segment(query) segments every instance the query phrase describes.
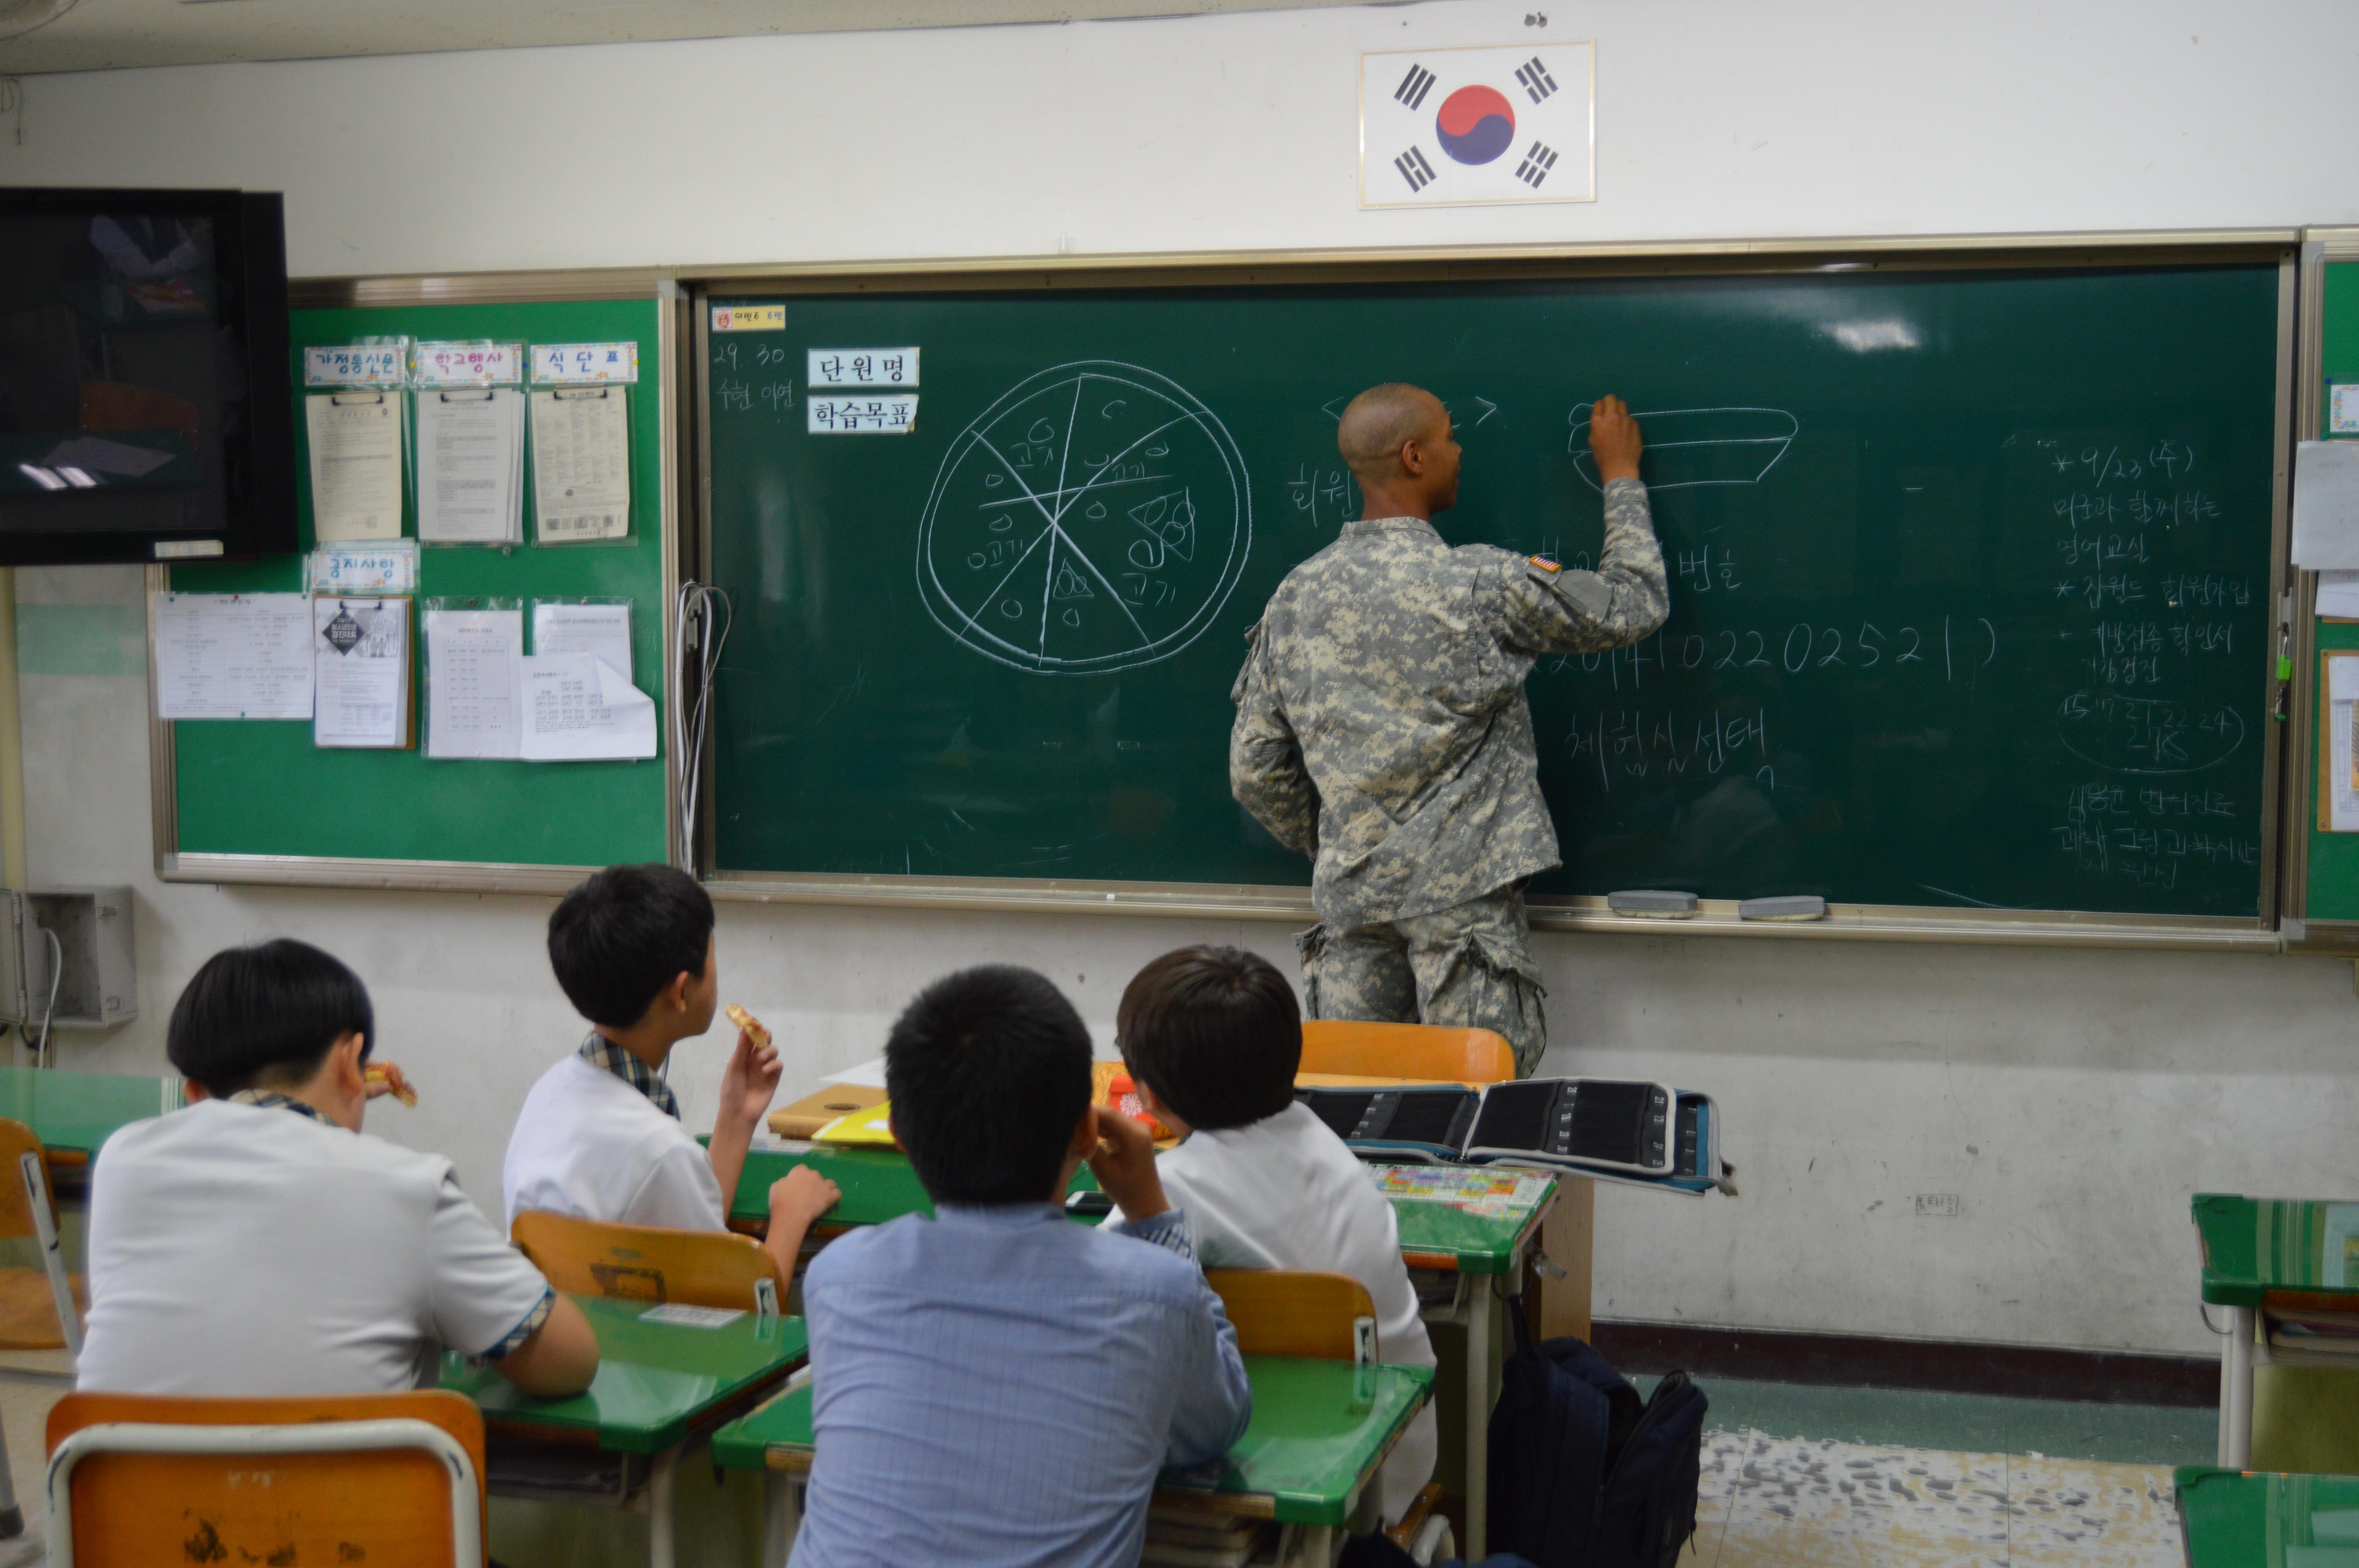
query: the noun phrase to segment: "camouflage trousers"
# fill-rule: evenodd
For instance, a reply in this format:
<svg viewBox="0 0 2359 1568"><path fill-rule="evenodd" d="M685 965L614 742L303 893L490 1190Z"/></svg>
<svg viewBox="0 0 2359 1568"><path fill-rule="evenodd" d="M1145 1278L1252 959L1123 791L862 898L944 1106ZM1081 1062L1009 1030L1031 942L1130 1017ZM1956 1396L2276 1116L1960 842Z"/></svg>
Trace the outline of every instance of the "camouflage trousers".
<svg viewBox="0 0 2359 1568"><path fill-rule="evenodd" d="M1491 1029L1505 1037L1514 1049L1518 1076L1530 1076L1545 1050L1544 988L1528 949L1527 916L1521 889L1512 885L1464 904L1391 922L1343 930L1321 924L1297 937L1305 979L1307 1018L1410 1022Z"/></svg>

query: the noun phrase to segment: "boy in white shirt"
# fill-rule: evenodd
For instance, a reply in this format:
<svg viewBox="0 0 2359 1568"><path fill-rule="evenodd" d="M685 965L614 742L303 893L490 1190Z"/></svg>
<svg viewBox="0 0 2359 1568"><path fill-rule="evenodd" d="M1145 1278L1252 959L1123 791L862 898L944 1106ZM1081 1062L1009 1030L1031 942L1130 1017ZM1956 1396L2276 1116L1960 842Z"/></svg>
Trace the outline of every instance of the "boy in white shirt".
<svg viewBox="0 0 2359 1568"><path fill-rule="evenodd" d="M751 1141L782 1074L774 1048L742 1029L723 1076L720 1108L708 1148L701 1148L683 1124L662 1071L675 1044L710 1031L717 1009L718 981L712 900L691 877L668 865L644 864L606 867L570 892L549 920L548 942L552 968L562 989L592 1027L578 1051L549 1068L527 1094L513 1133L503 1173L507 1215L544 1209L604 1222L688 1229L722 1230ZM841 1195L833 1182L799 1166L770 1187L767 1246L785 1278L791 1279L805 1230Z"/></svg>
<svg viewBox="0 0 2359 1568"><path fill-rule="evenodd" d="M1293 989L1278 969L1256 955L1231 947L1198 946L1171 952L1146 966L1128 985L1117 1010L1117 1043L1146 1107L1184 1140L1156 1162L1169 1202L1187 1214L1197 1259L1203 1268L1262 1268L1343 1272L1361 1281L1376 1309L1379 1361L1429 1367L1436 1361L1400 1252L1395 1215L1348 1147L1292 1095L1301 1051L1300 1017ZM1397 1521L1432 1476L1438 1425L1430 1404L1414 1421L1381 1469L1382 1509L1386 1523Z"/></svg>
<svg viewBox="0 0 2359 1568"><path fill-rule="evenodd" d="M486 1361L525 1392L549 1397L578 1393L590 1384L600 1357L589 1324L464 1196L448 1159L374 1139L361 1132L375 1022L366 989L348 968L316 947L285 939L214 955L181 992L168 1027L168 1056L201 1098L187 1108L126 1127L105 1142L93 1170L88 1242L91 1302L78 1388L140 1395L295 1396L396 1391L435 1385L443 1346Z"/></svg>

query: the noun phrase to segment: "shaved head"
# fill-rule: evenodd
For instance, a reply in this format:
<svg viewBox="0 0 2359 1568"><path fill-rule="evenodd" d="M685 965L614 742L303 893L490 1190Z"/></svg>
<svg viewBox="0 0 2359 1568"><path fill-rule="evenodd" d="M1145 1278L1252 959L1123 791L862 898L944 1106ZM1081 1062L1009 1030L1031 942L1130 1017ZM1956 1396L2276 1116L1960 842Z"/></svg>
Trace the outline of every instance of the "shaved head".
<svg viewBox="0 0 2359 1568"><path fill-rule="evenodd" d="M1410 384L1392 383L1371 387L1353 398L1341 416L1338 437L1339 452L1358 479L1381 481L1395 476L1401 448L1408 441L1430 439L1437 430L1447 433L1450 417L1438 397Z"/></svg>

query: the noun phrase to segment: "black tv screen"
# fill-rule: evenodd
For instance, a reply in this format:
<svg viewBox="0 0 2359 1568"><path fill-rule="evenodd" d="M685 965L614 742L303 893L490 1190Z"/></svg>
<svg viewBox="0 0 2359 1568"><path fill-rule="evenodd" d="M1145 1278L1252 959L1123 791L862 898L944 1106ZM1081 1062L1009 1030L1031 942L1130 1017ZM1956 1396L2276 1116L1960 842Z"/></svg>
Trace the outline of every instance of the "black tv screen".
<svg viewBox="0 0 2359 1568"><path fill-rule="evenodd" d="M223 191L0 189L0 566L248 557L296 548L284 232L279 195Z"/></svg>

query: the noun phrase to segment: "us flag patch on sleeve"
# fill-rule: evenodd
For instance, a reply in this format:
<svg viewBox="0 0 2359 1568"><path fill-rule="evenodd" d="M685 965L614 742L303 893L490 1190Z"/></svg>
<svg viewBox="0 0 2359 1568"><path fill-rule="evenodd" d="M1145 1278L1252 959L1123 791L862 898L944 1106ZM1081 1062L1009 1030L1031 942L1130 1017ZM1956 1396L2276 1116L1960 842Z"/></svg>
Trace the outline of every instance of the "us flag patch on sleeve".
<svg viewBox="0 0 2359 1568"><path fill-rule="evenodd" d="M1535 555L1528 557L1529 563L1539 569L1555 574L1562 569L1560 564L1543 556Z"/></svg>

